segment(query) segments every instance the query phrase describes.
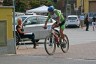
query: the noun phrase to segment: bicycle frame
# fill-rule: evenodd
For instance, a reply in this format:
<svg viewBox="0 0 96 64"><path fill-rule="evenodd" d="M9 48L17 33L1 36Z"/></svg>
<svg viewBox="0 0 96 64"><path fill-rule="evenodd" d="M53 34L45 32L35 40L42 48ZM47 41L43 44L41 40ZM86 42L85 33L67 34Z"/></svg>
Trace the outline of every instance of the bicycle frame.
<svg viewBox="0 0 96 64"><path fill-rule="evenodd" d="M51 33L54 35L56 43L59 43L60 36L60 32L57 30L53 28L51 28Z"/></svg>

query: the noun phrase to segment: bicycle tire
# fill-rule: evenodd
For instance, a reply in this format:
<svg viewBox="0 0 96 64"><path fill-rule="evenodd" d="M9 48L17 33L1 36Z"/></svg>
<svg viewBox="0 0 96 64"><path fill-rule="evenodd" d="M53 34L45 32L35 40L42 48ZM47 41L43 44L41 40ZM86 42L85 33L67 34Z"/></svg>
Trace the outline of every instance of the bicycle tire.
<svg viewBox="0 0 96 64"><path fill-rule="evenodd" d="M56 45L53 34L50 35L45 38L44 47L45 47L45 51L46 51L48 55L53 55L54 54L56 49ZM52 46L51 46L48 44L52 43ZM52 49L52 50L51 51L51 49Z"/></svg>
<svg viewBox="0 0 96 64"><path fill-rule="evenodd" d="M63 42L61 44L61 49L65 54L69 49L69 40L66 34L64 34L64 38L65 38ZM65 45L65 43L66 43L66 44Z"/></svg>

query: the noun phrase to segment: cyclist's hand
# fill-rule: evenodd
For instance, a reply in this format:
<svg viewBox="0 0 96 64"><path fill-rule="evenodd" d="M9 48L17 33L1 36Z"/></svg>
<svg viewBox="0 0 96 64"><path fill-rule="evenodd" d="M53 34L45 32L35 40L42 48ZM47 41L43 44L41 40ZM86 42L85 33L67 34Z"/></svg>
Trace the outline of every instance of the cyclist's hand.
<svg viewBox="0 0 96 64"><path fill-rule="evenodd" d="M47 29L47 26L43 26L44 29Z"/></svg>

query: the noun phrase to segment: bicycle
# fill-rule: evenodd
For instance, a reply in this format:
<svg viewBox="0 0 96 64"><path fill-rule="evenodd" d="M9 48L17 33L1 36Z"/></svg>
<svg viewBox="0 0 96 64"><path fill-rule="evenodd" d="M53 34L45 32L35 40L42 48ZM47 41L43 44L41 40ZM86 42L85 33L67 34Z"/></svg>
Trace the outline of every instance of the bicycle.
<svg viewBox="0 0 96 64"><path fill-rule="evenodd" d="M66 34L64 34L64 42L63 39L60 38L60 33L57 29L51 28L51 30L49 34L45 39L44 45L45 49L45 51L46 51L48 55L53 55L55 53L56 47L56 43L58 47L57 41L59 40L59 43L58 41L60 48L61 46L61 50L65 53L69 50L69 40ZM56 36L57 34L58 38Z"/></svg>

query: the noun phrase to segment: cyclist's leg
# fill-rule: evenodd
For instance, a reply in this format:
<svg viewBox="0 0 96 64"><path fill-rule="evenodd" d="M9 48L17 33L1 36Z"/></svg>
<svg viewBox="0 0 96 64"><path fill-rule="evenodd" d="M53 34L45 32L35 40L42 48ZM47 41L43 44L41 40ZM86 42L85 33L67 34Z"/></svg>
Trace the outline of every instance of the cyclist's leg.
<svg viewBox="0 0 96 64"><path fill-rule="evenodd" d="M62 51L64 47L65 49L66 47L66 43L67 45L68 43L66 39L66 35L64 33L65 25L62 25L60 28L60 41ZM67 46L68 47L70 45ZM63 48L62 49L62 47L63 47ZM64 50L64 52L65 52L65 51Z"/></svg>
<svg viewBox="0 0 96 64"><path fill-rule="evenodd" d="M64 33L65 25L61 25L63 26L60 26L60 39L63 39L64 42Z"/></svg>
<svg viewBox="0 0 96 64"><path fill-rule="evenodd" d="M57 35L54 33L53 32L57 45L59 42L58 35ZM51 26L54 28L58 27L57 24L57 22L56 22Z"/></svg>
<svg viewBox="0 0 96 64"><path fill-rule="evenodd" d="M56 22L52 25L52 29L53 28L59 27L57 25L57 22ZM57 36L54 32L54 36L57 37Z"/></svg>

